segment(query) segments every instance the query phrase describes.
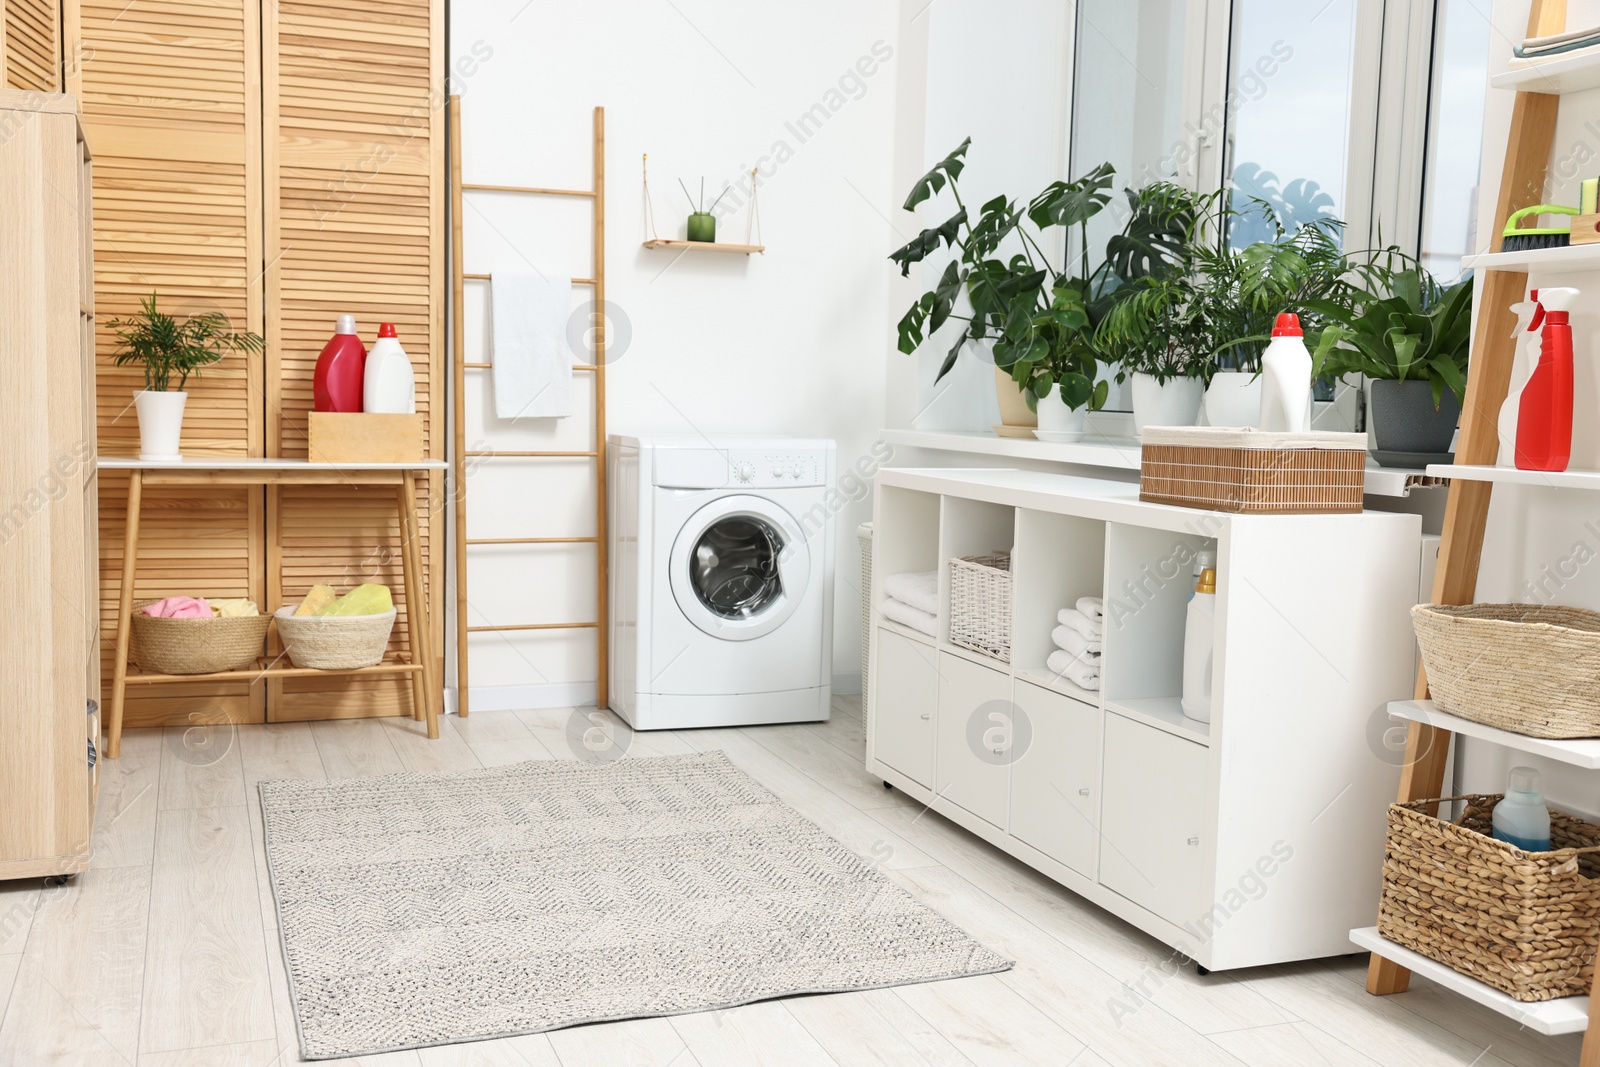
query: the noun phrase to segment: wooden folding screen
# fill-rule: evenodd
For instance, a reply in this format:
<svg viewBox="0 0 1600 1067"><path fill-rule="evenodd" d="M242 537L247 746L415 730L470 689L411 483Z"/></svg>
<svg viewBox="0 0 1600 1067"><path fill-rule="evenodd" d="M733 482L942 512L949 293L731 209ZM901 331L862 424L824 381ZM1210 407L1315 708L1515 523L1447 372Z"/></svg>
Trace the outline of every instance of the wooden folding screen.
<svg viewBox="0 0 1600 1067"><path fill-rule="evenodd" d="M101 454L136 454L138 429L130 401L139 374L110 363L116 344L106 325L155 289L167 311L217 310L269 339L265 357L231 356L190 383L183 450L195 455L303 456L312 366L340 311L355 313L370 343L379 321L395 321L418 375L419 411L441 411L443 99L430 96L430 82L443 60L441 0L390 0L376 10L317 0L174 0L103 7L65 0L65 54L84 57L67 68L68 91L77 92L95 157L100 443ZM270 611L320 581L346 588L364 579L389 582L403 608L395 642L407 639L391 506L364 492L225 490L146 499L138 597L176 593L250 597ZM384 679L161 689L143 686L128 707L128 725L410 713L409 698ZM106 478L102 487L102 625L107 649L115 629L126 480ZM430 537L426 552L438 648L443 646L440 547ZM444 426L429 422L429 453L442 456ZM443 489L442 479L426 493L425 532Z"/></svg>
<svg viewBox="0 0 1600 1067"><path fill-rule="evenodd" d="M0 83L9 88L42 92L58 92L61 88L59 13L56 0L0 0L0 22L4 25L0 38Z"/></svg>

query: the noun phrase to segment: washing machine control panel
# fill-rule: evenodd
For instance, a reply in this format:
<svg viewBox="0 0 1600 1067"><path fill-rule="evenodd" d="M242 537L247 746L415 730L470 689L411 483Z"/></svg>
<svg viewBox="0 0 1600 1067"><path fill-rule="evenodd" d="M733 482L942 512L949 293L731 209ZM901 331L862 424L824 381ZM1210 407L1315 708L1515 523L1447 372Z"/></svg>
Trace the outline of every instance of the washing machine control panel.
<svg viewBox="0 0 1600 1067"><path fill-rule="evenodd" d="M728 453L730 484L736 487L769 488L818 485L822 483L823 475L821 457L813 453L771 451L735 450Z"/></svg>

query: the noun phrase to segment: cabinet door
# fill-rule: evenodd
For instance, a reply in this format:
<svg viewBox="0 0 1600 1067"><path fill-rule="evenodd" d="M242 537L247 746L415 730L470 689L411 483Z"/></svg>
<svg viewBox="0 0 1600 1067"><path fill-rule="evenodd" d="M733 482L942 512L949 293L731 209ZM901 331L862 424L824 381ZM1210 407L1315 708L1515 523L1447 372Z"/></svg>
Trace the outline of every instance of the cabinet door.
<svg viewBox="0 0 1600 1067"><path fill-rule="evenodd" d="M1018 839L1090 878L1094 878L1100 802L1100 709L1019 680L1014 699L1029 736L1026 745L1020 743L1011 769L1009 833Z"/></svg>
<svg viewBox="0 0 1600 1067"><path fill-rule="evenodd" d="M1099 879L1102 884L1175 924L1196 921L1211 902L1201 883L1204 870L1203 856L1212 844L1204 839L1208 748L1109 712L1105 716L1105 731Z"/></svg>
<svg viewBox="0 0 1600 1067"><path fill-rule="evenodd" d="M935 792L999 828L1006 828L1009 768L1013 753L1014 717L1010 675L949 653L941 653L939 661L939 710L936 720Z"/></svg>
<svg viewBox="0 0 1600 1067"><path fill-rule="evenodd" d="M934 749L934 716L937 698L936 651L931 647L885 629L876 632L876 663L873 679L875 691L870 707L873 730L873 754L876 759L899 771L925 787L932 787Z"/></svg>

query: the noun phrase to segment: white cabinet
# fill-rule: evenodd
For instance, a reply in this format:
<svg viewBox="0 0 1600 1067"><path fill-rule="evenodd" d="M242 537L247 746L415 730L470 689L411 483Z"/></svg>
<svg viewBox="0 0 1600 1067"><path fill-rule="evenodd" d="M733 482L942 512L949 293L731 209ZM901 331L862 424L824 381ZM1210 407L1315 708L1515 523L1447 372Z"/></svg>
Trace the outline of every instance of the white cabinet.
<svg viewBox="0 0 1600 1067"><path fill-rule="evenodd" d="M873 713L874 746L880 760L922 785L929 786L933 778L934 748L934 716L937 698L936 652L933 647L881 627L875 639L876 670L891 672L894 685L883 687L874 698L882 702Z"/></svg>
<svg viewBox="0 0 1600 1067"><path fill-rule="evenodd" d="M1017 733L1027 738L1018 742L1016 756L1011 765L1009 833L1017 839L1091 879L1095 875L1100 801L1100 709L1025 682L1016 682Z"/></svg>
<svg viewBox="0 0 1600 1067"><path fill-rule="evenodd" d="M1011 761L1014 723L1011 701L1011 676L1006 672L981 665L946 651L939 658L939 711L936 717L936 793L999 828L1006 827L1009 767Z"/></svg>
<svg viewBox="0 0 1600 1067"><path fill-rule="evenodd" d="M1177 925L1199 921L1209 906L1209 895L1201 891L1204 872L1207 749L1198 744L1116 714L1105 715L1103 808L1099 880L1103 885Z"/></svg>

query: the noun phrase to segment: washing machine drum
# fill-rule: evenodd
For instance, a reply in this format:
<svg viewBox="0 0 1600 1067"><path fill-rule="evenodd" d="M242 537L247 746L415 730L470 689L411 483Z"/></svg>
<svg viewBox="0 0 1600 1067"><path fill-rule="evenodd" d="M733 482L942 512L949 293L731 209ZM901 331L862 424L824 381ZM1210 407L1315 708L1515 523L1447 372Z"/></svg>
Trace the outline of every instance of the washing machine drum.
<svg viewBox="0 0 1600 1067"><path fill-rule="evenodd" d="M687 618L706 633L729 640L747 640L772 632L793 614L807 590L809 551L800 528L779 505L755 496L736 496L719 499L696 512L680 530L672 550L670 580L675 600Z"/></svg>

